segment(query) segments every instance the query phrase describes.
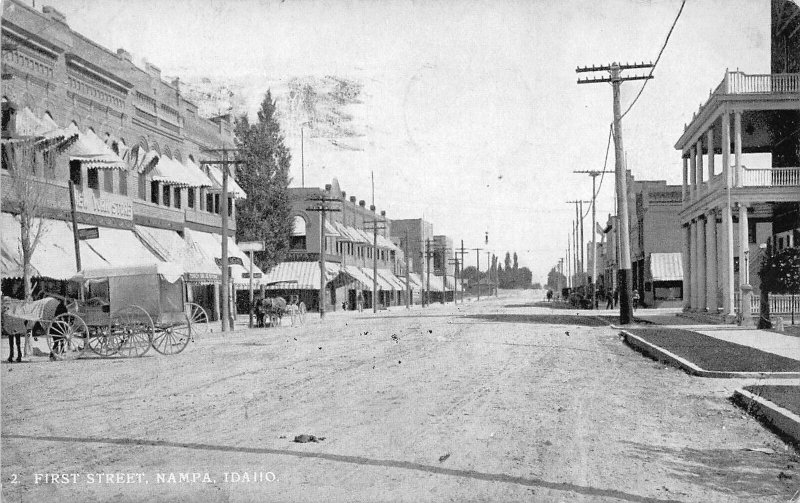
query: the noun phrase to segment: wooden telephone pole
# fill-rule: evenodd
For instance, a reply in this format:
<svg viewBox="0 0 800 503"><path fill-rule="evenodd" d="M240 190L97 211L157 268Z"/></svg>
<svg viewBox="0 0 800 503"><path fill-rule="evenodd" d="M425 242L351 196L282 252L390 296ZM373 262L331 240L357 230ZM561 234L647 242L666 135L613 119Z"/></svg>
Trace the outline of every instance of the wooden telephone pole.
<svg viewBox="0 0 800 503"><path fill-rule="evenodd" d="M632 321L633 315L631 300L632 281L631 268L629 225L626 171L623 157L624 153L621 121L622 117L620 102L620 87L622 82L633 80L644 80L653 79L652 75L621 76L621 71L630 69L653 68L654 63L645 63L625 64L613 63L609 65L577 68L576 73L603 71L609 72L609 77L578 79L577 84L598 83L611 83L613 95L613 107L614 121L613 126L615 149L615 171L617 203L619 218L620 243L619 288L620 324L628 324Z"/></svg>
<svg viewBox="0 0 800 503"><path fill-rule="evenodd" d="M470 252L469 251L465 249L463 240L461 240L461 246L455 254L460 256L460 263L463 269L464 261L464 255L468 254ZM459 286L461 286L461 299L463 305L464 299L464 294L463 283Z"/></svg>
<svg viewBox="0 0 800 503"><path fill-rule="evenodd" d="M480 298L480 271L479 266L480 252L484 249L480 248L476 248L472 249L476 252L476 261L477 275L476 273L477 279L477 299L479 302Z"/></svg>
<svg viewBox="0 0 800 503"><path fill-rule="evenodd" d="M234 325L233 317L230 312L230 303L229 296L230 284L228 248L228 204L229 166L235 166L244 162L239 160L228 160L228 153L236 153L238 149L221 148L223 149L203 149L202 152L222 155L222 161L200 161L201 165L217 164L221 166L222 176L221 215L221 241L222 305L223 308L222 313L221 328L223 332L227 330L228 324L233 331Z"/></svg>
<svg viewBox="0 0 800 503"><path fill-rule="evenodd" d="M405 270L406 292L406 309L410 309L410 297L411 293L410 284L409 256L408 251L408 230L406 227L405 232L404 250Z"/></svg>
<svg viewBox="0 0 800 503"><path fill-rule="evenodd" d="M324 318L325 312L325 298L326 282L327 278L325 264L325 246L326 234L325 225L327 212L338 212L342 210L330 207L329 203L340 202L339 198L334 198L322 196L307 198L307 201L318 203L314 206L305 210L320 213L320 232L319 255L320 280L319 299L318 303L319 305L320 319Z"/></svg>
<svg viewBox="0 0 800 503"><path fill-rule="evenodd" d="M592 224L592 242L593 246L592 267L592 308L596 308L596 293L598 281L597 280L597 262L596 258L597 250L597 246L596 237L597 233L595 229L596 221L596 198L597 194L596 179L600 174L610 173L614 173L613 171L601 170L578 170L572 172L579 174L589 174L592 178Z"/></svg>

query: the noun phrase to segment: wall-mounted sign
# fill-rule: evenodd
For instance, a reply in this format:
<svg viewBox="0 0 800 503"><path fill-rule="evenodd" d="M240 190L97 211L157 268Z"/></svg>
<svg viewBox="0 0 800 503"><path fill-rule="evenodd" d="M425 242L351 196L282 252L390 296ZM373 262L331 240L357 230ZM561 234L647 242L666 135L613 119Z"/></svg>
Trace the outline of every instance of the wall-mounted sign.
<svg viewBox="0 0 800 503"><path fill-rule="evenodd" d="M133 220L133 214L132 203L130 199L126 197L108 193L97 194L91 190L75 191L76 212L131 220Z"/></svg>
<svg viewBox="0 0 800 503"><path fill-rule="evenodd" d="M89 228L78 229L78 236L80 240L99 239L99 227L91 227Z"/></svg>
<svg viewBox="0 0 800 503"><path fill-rule="evenodd" d="M256 272L254 273L253 274L253 279L258 279L262 278L262 273ZM242 278L245 279L249 279L250 275L249 276L249 272L246 272L242 273Z"/></svg>
<svg viewBox="0 0 800 503"><path fill-rule="evenodd" d="M244 267L243 260L239 257L233 256L229 256L228 259L228 265L239 265ZM222 259L220 258L215 258L215 261L217 265L221 267L222 265Z"/></svg>
<svg viewBox="0 0 800 503"><path fill-rule="evenodd" d="M251 252L264 251L265 247L263 241L242 241L236 244L242 252Z"/></svg>

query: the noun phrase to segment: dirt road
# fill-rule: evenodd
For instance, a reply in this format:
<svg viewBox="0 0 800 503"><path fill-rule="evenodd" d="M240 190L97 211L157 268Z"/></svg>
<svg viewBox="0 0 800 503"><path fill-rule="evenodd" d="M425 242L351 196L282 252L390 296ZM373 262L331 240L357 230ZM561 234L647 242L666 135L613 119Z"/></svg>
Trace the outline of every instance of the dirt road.
<svg viewBox="0 0 800 503"><path fill-rule="evenodd" d="M727 400L744 381L695 378L647 359L623 345L614 330L585 314L523 306L535 300L529 292L510 297L421 309L331 314L323 325L316 318L304 327L254 330L227 336L213 334L172 358L151 353L140 359L99 359L2 365L2 501L349 501L720 501L788 501L800 486L799 456ZM326 438L318 442L294 443L300 433ZM772 448L772 454L745 449Z"/></svg>

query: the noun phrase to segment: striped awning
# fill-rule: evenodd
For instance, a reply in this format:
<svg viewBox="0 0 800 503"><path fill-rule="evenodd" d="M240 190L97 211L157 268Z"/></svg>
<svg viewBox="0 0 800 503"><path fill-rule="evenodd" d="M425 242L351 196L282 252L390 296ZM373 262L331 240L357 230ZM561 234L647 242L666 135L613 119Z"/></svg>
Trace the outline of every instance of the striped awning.
<svg viewBox="0 0 800 503"><path fill-rule="evenodd" d="M202 178L199 169L191 171L188 166L179 161L167 156L160 156L152 171L152 180L159 181L165 184L186 187L210 187L212 184L204 174Z"/></svg>
<svg viewBox="0 0 800 503"><path fill-rule="evenodd" d="M66 130L71 133L75 132L79 135L77 139L67 150L71 161L79 161L89 169L127 169L127 163L109 147L92 131L80 132L74 124L73 124Z"/></svg>
<svg viewBox="0 0 800 503"><path fill-rule="evenodd" d="M377 276L378 277L374 277L372 269L368 268L363 268L364 273L368 276L371 285L375 279L379 290L391 291L396 289L392 284L381 276L380 271Z"/></svg>
<svg viewBox="0 0 800 503"><path fill-rule="evenodd" d="M184 232L185 239L190 246L194 246L205 255L206 259L216 262L221 258L221 247L222 239L220 234L202 232L186 228ZM230 264L231 279L236 286L241 287L247 287L250 281L249 277L250 263L248 255L237 246L233 238L228 236L228 257L237 257L243 264ZM253 274L260 274L264 277L260 268L253 264ZM258 285L265 280L254 279L254 284Z"/></svg>
<svg viewBox="0 0 800 503"><path fill-rule="evenodd" d="M46 114L42 119L37 118L33 112L26 106L22 110L17 112L15 119L15 129L18 136L34 138L34 142L37 147L45 149L53 147L57 147L60 150L64 149L73 143L78 137L78 132L73 130L69 131L56 124L50 116Z"/></svg>
<svg viewBox="0 0 800 503"><path fill-rule="evenodd" d="M185 272L187 280L195 282L210 283L219 283L221 279L221 271L214 261L191 245L175 231L171 230L137 225L134 230L139 237L144 242L164 260L180 264Z"/></svg>
<svg viewBox="0 0 800 503"><path fill-rule="evenodd" d="M682 281L683 277L682 253L652 253L650 256L650 264L651 274L653 281Z"/></svg>
<svg viewBox="0 0 800 503"><path fill-rule="evenodd" d="M213 164L209 164L209 177L212 183L212 188L216 190L222 190L223 178L223 174L220 168ZM236 199L246 199L247 195L243 189L238 185L233 176L228 176L228 193L232 195Z"/></svg>
<svg viewBox="0 0 800 503"><path fill-rule="evenodd" d="M382 277L388 282L393 285L393 290L400 291L405 290L405 282L401 280L394 274L388 269L378 269L378 274Z"/></svg>
<svg viewBox="0 0 800 503"><path fill-rule="evenodd" d="M319 290L320 286L320 267L318 262L282 262L275 266L267 273L262 276L262 284L266 284L265 289L272 290L297 289L302 290ZM326 263L326 282L333 278L339 274L339 269L337 265L332 263Z"/></svg>
<svg viewBox="0 0 800 503"><path fill-rule="evenodd" d="M412 289L415 290L423 290L423 283L421 278L419 274L415 273L409 273L409 277Z"/></svg>
<svg viewBox="0 0 800 503"><path fill-rule="evenodd" d="M360 267L349 265L340 269L337 277L336 282L344 286L350 283L356 283L359 288L369 291L372 291L372 279L364 273Z"/></svg>

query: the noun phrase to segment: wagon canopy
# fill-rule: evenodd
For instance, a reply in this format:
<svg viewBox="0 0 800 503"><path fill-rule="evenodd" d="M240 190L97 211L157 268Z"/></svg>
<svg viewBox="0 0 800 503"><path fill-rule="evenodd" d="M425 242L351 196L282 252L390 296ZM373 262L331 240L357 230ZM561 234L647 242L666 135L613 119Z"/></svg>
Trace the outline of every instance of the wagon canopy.
<svg viewBox="0 0 800 503"><path fill-rule="evenodd" d="M111 278L116 277L157 275L170 283L175 283L184 273L183 267L179 264L172 262L161 262L151 264L131 266L84 269L71 279L73 281L81 281L95 279Z"/></svg>

